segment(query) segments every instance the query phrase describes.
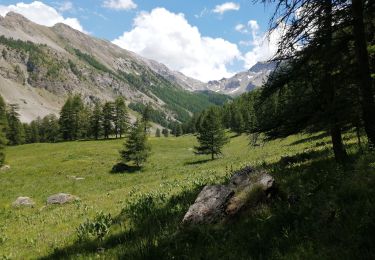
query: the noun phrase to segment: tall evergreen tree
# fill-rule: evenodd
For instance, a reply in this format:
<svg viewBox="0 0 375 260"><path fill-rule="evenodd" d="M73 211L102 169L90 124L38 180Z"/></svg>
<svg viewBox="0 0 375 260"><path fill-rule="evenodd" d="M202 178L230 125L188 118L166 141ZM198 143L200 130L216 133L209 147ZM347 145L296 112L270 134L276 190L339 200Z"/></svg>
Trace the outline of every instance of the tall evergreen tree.
<svg viewBox="0 0 375 260"><path fill-rule="evenodd" d="M103 132L103 121L102 106L100 102L96 102L90 117L90 135L96 139L96 140L100 138L102 136Z"/></svg>
<svg viewBox="0 0 375 260"><path fill-rule="evenodd" d="M215 156L220 155L222 148L228 141L228 139L225 134L225 131L222 125L221 118L219 112L217 108L210 108L205 114L204 118L202 120L202 124L199 130L198 129L198 134L197 139L199 143L199 146L195 147L195 154L211 154L211 159L214 160Z"/></svg>
<svg viewBox="0 0 375 260"><path fill-rule="evenodd" d="M151 126L150 120L151 122L151 116L152 108L150 104L147 104L142 112L142 122L144 127L144 131L147 132L148 132Z"/></svg>
<svg viewBox="0 0 375 260"><path fill-rule="evenodd" d="M44 130L44 141L47 142L54 143L58 141L59 139L59 121L55 114L49 114L42 119L42 127Z"/></svg>
<svg viewBox="0 0 375 260"><path fill-rule="evenodd" d="M6 135L7 123L6 109L6 105L1 95L0 96L0 165L1 167L4 163L5 159L5 147L7 143Z"/></svg>
<svg viewBox="0 0 375 260"><path fill-rule="evenodd" d="M127 130L129 125L129 120L130 122L129 116L124 98L120 96L121 97L116 98L114 105L114 123L116 139L119 135L120 139Z"/></svg>
<svg viewBox="0 0 375 260"><path fill-rule="evenodd" d="M155 136L157 137L161 137L161 132L159 128L157 128L156 131Z"/></svg>
<svg viewBox="0 0 375 260"><path fill-rule="evenodd" d="M23 126L19 119L19 113L18 115L19 106L16 104L10 104L8 108L7 115L8 128L7 129L7 139L9 140L9 144L12 145L18 145L23 144L25 140L24 131Z"/></svg>
<svg viewBox="0 0 375 260"><path fill-rule="evenodd" d="M85 125L87 121L87 117L85 114L85 108L84 104L80 95L74 95L72 101L72 130L72 136L73 140L76 140L85 136L84 131L85 130L84 125Z"/></svg>
<svg viewBox="0 0 375 260"><path fill-rule="evenodd" d="M72 97L69 96L62 108L60 112L60 116L59 121L61 135L64 141L65 140L73 140L74 124L73 122L74 120L73 116Z"/></svg>
<svg viewBox="0 0 375 260"><path fill-rule="evenodd" d="M103 107L103 130L104 138L106 139L110 138L109 137L113 132L113 126L114 110L114 106L112 102L106 102Z"/></svg>
<svg viewBox="0 0 375 260"><path fill-rule="evenodd" d="M124 145L124 149L120 151L121 158L125 163L130 162L134 162L137 167L141 166L146 161L150 154L150 147L147 140L147 134L144 130L144 123L137 120L137 121L131 128L127 140Z"/></svg>
<svg viewBox="0 0 375 260"><path fill-rule="evenodd" d="M165 128L163 128L162 133L164 137L168 137L169 135L169 130Z"/></svg>
<svg viewBox="0 0 375 260"><path fill-rule="evenodd" d="M245 123L240 109L238 105L234 106L233 106L231 110L231 118L230 116L231 122L231 130L238 134L242 134L244 131Z"/></svg>

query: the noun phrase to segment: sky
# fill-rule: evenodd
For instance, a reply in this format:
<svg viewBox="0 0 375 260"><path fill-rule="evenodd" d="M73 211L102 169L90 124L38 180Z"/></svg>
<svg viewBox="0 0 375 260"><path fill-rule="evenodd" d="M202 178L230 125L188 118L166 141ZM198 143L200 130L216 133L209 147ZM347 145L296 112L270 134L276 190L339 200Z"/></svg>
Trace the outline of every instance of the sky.
<svg viewBox="0 0 375 260"><path fill-rule="evenodd" d="M10 11L18 12L34 22L48 26L52 26L57 23L64 23L84 33L100 38L108 40L121 47L162 63L166 65L171 69L179 71L188 76L204 81L215 80L231 76L237 72L247 70L257 62L269 60L277 49L277 43L280 36L278 32L267 33L269 22L273 9L273 5L255 4L253 0L236 0L232 1L220 0L77 0L54 0L24 1L0 0L0 15L4 16Z"/></svg>

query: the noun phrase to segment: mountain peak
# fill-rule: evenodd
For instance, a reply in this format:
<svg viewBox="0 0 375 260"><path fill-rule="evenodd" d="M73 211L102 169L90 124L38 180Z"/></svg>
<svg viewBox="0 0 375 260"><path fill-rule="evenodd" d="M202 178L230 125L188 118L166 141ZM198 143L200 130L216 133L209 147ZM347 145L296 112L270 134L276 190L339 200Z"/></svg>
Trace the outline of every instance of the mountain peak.
<svg viewBox="0 0 375 260"><path fill-rule="evenodd" d="M5 16L5 19L8 20L20 22L29 22L31 21L22 15L18 13L11 11L12 12L8 12Z"/></svg>

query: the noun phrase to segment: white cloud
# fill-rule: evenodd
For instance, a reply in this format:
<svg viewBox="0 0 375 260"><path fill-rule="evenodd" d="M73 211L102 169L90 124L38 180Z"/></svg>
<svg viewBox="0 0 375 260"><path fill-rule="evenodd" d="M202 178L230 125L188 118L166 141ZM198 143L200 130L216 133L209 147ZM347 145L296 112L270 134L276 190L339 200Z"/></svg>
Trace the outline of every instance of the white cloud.
<svg viewBox="0 0 375 260"><path fill-rule="evenodd" d="M73 9L73 3L69 1L66 1L61 4L60 5L58 9L61 13L62 12L68 11Z"/></svg>
<svg viewBox="0 0 375 260"><path fill-rule="evenodd" d="M30 20L36 23L47 26L52 26L58 23L63 23L68 25L75 29L80 31L85 32L82 26L77 18L64 18L57 10L52 7L45 4L39 1L34 1L33 3L27 4L21 2L14 5L10 5L6 6L4 5L0 5L0 15L4 17L7 13L12 11L20 14L24 16Z"/></svg>
<svg viewBox="0 0 375 260"><path fill-rule="evenodd" d="M104 7L117 10L128 10L137 8L137 4L136 4L131 0L105 0L103 4Z"/></svg>
<svg viewBox="0 0 375 260"><path fill-rule="evenodd" d="M227 2L220 5L217 5L213 10L214 13L224 14L225 12L230 11L238 11L240 9L240 5L236 3L232 2Z"/></svg>
<svg viewBox="0 0 375 260"><path fill-rule="evenodd" d="M145 57L156 60L163 63L172 69L177 70L191 77L199 79L203 81L218 79L233 75L228 70L227 66L240 57L240 52L236 44L231 43L221 38L215 38L205 37L201 35L197 27L191 26L182 14L175 14L163 8L157 8L149 12L142 12L135 18L132 30L125 33L112 42L122 47L135 52Z"/></svg>
<svg viewBox="0 0 375 260"><path fill-rule="evenodd" d="M281 39L282 33L282 28L273 31L269 34L265 33L259 33L259 26L257 22L253 20L248 21L249 32L252 36L252 41L241 41L240 44L245 45L252 46L252 49L244 55L243 59L244 61L244 67L247 69L251 67L257 63L255 62L262 61L266 61L272 58L276 54L278 47L279 40Z"/></svg>

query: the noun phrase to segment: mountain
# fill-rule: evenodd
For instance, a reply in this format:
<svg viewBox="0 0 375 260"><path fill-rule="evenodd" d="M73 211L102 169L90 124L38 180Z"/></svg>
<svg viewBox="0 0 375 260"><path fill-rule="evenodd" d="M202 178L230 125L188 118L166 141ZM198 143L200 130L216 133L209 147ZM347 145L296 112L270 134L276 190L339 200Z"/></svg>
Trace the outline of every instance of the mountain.
<svg viewBox="0 0 375 260"><path fill-rule="evenodd" d="M39 116L43 116L49 113L57 113L67 97L72 94L80 94L86 102L113 100L116 96L121 95L125 97L129 106L136 110L148 103L158 112L159 121L165 123L169 120L186 121L192 113L197 112L215 103L227 100L227 97L211 92L191 92L191 90L206 90L203 83L185 76L181 73L170 70L165 66L157 62L146 59L132 52L123 49L108 41L96 38L73 29L65 24L57 24L52 27L41 26L16 13L10 12L4 17L0 16L0 92L7 102L19 104L21 119L27 122Z"/></svg>
<svg viewBox="0 0 375 260"><path fill-rule="evenodd" d="M267 79L270 73L274 70L276 66L276 62L258 62L252 67L247 71L238 73L230 78L224 78L220 80L211 81L206 85L206 89L219 93L235 96L242 94L242 93L250 91L258 87L262 86Z"/></svg>

